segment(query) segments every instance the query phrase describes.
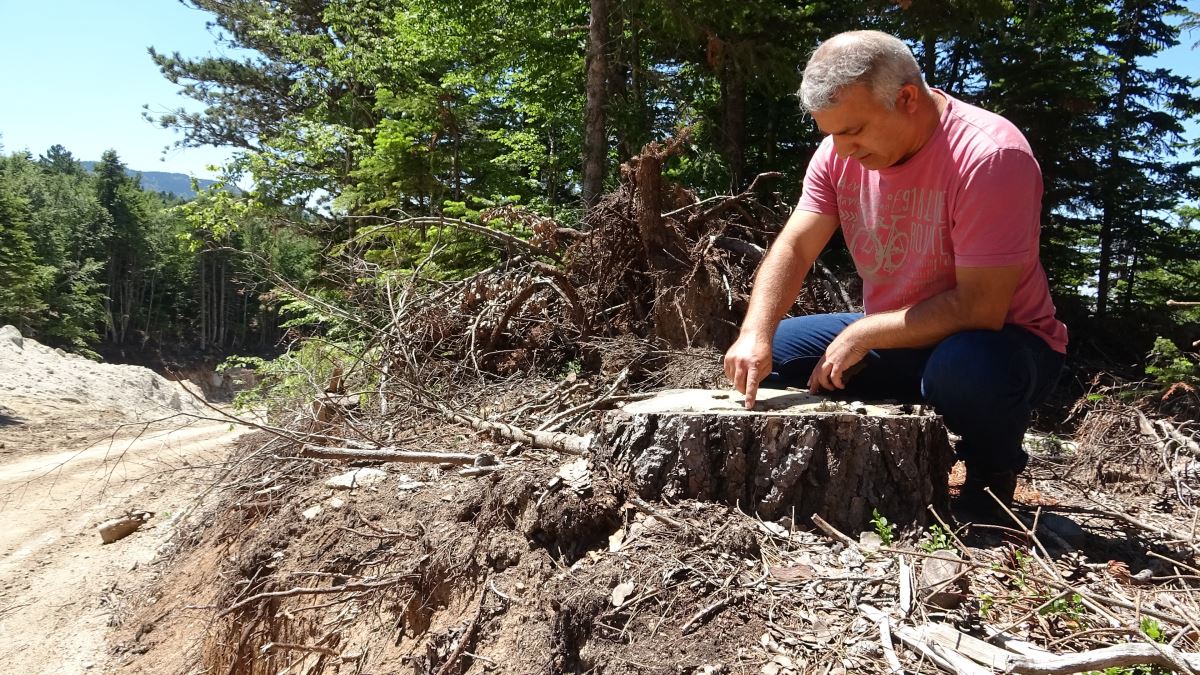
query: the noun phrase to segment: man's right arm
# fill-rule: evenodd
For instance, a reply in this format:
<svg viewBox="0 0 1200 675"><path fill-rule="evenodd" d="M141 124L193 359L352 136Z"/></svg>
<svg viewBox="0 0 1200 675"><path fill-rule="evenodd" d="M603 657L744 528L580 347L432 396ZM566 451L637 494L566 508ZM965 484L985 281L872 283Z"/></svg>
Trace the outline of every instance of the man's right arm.
<svg viewBox="0 0 1200 675"><path fill-rule="evenodd" d="M724 359L725 373L738 391L745 394L746 408L753 408L759 383L771 372L771 346L776 328L798 295L808 271L839 225L835 215L795 210L767 254L756 276L749 305L738 339L727 352Z"/></svg>

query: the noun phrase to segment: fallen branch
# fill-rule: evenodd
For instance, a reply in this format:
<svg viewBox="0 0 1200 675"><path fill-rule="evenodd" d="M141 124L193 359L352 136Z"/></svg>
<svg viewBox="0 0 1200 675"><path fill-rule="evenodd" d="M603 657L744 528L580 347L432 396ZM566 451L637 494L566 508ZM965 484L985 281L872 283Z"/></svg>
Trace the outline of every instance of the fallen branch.
<svg viewBox="0 0 1200 675"><path fill-rule="evenodd" d="M452 420L469 426L477 430L493 433L507 440L524 443L536 448L552 449L566 454L579 455L586 455L591 447L592 435L582 436L559 432L550 432L524 429L503 423L489 421L460 413L447 413Z"/></svg>
<svg viewBox="0 0 1200 675"><path fill-rule="evenodd" d="M1073 654L1050 656L1026 657L1017 656L1009 659L1009 671L1029 675L1064 675L1070 673L1093 671L1102 671L1108 668L1122 668L1140 665L1154 665L1184 672L1200 669L1200 654L1185 653L1167 645L1124 644Z"/></svg>
<svg viewBox="0 0 1200 675"><path fill-rule="evenodd" d="M1081 601L1102 604L1131 610L1177 626L1190 626L1190 621L1179 616L1155 610L1119 599L1100 595L1071 585L1057 579L1022 571L1021 576L1025 579L1039 582L1060 591L1069 591L1080 596ZM811 519L824 533L850 547L862 550L858 543L832 526L818 515L814 514ZM1008 576L1016 576L1016 572L969 560L958 560L961 564L978 569L982 569ZM936 558L940 556L915 550L906 550L885 546L874 550L881 552L915 556L921 558Z"/></svg>
<svg viewBox="0 0 1200 675"><path fill-rule="evenodd" d="M539 427L538 431L554 432L567 419L576 414L588 411L609 400L628 377L630 369L627 365L618 375L607 390L598 398L570 408L556 415Z"/></svg>
<svg viewBox="0 0 1200 675"><path fill-rule="evenodd" d="M465 651L468 644L473 638L483 612L483 606L488 586L489 579L485 579L480 591L474 616L467 625L454 650L436 672L436 675L448 675L453 672L457 662Z"/></svg>
<svg viewBox="0 0 1200 675"><path fill-rule="evenodd" d="M900 675L904 671L893 649L889 618L886 614L873 606L863 603L858 608L867 618L876 623L880 633L880 642L888 668L889 674Z"/></svg>
<svg viewBox="0 0 1200 675"><path fill-rule="evenodd" d="M685 529L685 524L663 513L658 509L641 499L636 497L630 497L628 501L643 513L654 518L663 523L672 529Z"/></svg>
<svg viewBox="0 0 1200 675"><path fill-rule="evenodd" d="M937 644L926 640L923 634L914 628L906 626L896 627L893 634L901 643L928 658L942 668L957 675L991 675L992 671L979 666L966 657L951 650L944 649Z"/></svg>
<svg viewBox="0 0 1200 675"><path fill-rule="evenodd" d="M742 594L734 594L717 601L703 608L689 619L681 628L681 634L686 635L696 627L727 606L734 600L740 598Z"/></svg>
<svg viewBox="0 0 1200 675"><path fill-rule="evenodd" d="M415 451L401 451L390 448L362 449L343 447L329 447L305 444L299 456L305 458L353 461L368 461L414 463L443 463L461 465L472 465L481 460L481 455L466 453L425 452Z"/></svg>

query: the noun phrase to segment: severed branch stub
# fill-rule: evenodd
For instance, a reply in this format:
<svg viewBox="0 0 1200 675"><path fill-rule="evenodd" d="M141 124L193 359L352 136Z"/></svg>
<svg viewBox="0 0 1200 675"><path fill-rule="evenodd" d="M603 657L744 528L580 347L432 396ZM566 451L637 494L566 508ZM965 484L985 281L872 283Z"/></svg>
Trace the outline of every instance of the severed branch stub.
<svg viewBox="0 0 1200 675"><path fill-rule="evenodd" d="M594 446L595 460L606 462L628 476L641 498L701 499L737 505L768 520L790 515L799 521L819 512L840 530L858 531L867 526L874 508L894 522L926 525L929 505L943 506L948 498L948 473L955 459L940 417L903 413L895 406L848 404L797 391L763 389L754 411L745 411L740 393L714 390L669 390L607 414Z"/></svg>

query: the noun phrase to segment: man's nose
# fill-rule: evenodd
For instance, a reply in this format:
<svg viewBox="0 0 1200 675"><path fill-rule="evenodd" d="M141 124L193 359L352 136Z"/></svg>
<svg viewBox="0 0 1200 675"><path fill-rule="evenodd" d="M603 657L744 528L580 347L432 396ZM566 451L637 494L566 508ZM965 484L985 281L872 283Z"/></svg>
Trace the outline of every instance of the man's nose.
<svg viewBox="0 0 1200 675"><path fill-rule="evenodd" d="M839 158L844 159L851 157L856 152L856 145L847 139L834 136L833 140L835 152Z"/></svg>

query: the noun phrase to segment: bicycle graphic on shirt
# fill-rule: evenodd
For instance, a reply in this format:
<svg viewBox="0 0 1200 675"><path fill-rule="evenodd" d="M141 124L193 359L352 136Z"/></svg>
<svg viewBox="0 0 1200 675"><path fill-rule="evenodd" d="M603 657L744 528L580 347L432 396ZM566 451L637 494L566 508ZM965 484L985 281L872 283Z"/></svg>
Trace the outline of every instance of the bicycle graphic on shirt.
<svg viewBox="0 0 1200 675"><path fill-rule="evenodd" d="M849 249L856 260L874 261L874 267L866 266L861 270L864 275L885 274L893 274L905 263L909 249L909 233L898 231L896 224L905 217L901 215L891 215L891 224L884 224L879 217L877 226L863 226L855 230L849 243Z"/></svg>

